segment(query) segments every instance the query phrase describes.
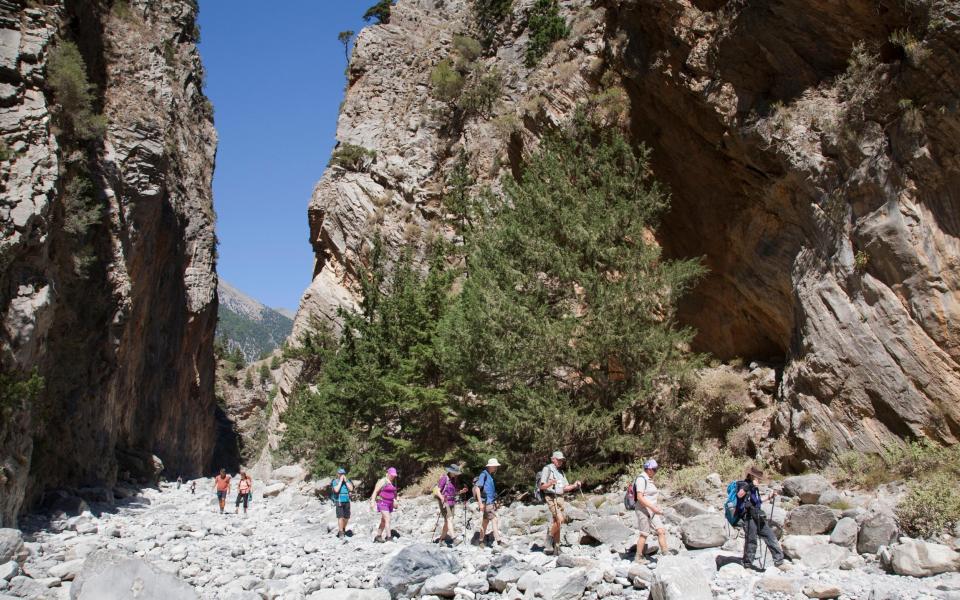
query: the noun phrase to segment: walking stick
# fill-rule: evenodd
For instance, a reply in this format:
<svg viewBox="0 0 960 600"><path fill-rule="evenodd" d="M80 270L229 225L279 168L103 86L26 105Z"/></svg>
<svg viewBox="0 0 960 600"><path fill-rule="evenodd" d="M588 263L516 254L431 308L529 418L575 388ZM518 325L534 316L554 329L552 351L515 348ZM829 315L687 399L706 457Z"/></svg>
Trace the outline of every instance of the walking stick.
<svg viewBox="0 0 960 600"><path fill-rule="evenodd" d="M761 569L765 571L765 566L767 553L768 549L768 544L766 540L764 540L764 546L762 556ZM776 496L774 494L771 504L771 512L770 517L772 521L773 518L776 500ZM760 531L759 533L759 529L757 533L758 537L758 542L759 544Z"/></svg>

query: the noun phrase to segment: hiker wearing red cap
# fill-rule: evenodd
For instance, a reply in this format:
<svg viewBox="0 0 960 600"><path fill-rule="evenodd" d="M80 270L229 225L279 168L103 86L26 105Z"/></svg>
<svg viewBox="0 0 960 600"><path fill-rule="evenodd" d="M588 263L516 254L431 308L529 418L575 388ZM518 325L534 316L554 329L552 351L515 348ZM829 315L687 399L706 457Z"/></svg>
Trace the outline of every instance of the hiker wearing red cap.
<svg viewBox="0 0 960 600"><path fill-rule="evenodd" d="M565 457L560 450L555 450L551 456L551 461L542 470L538 478L538 489L547 505L551 515L552 521L551 525L547 532L545 553L559 554L560 548L561 526L565 520L564 503L563 498L564 494L580 489L582 484L579 480L574 483L570 484L561 470L565 462Z"/></svg>
<svg viewBox="0 0 960 600"><path fill-rule="evenodd" d="M371 497L371 504L375 512L379 512L381 516L379 527L374 542L384 542L393 535L390 526L390 519L392 512L398 507L398 489L395 483L398 473L394 467L389 467L386 472L386 476L377 482Z"/></svg>
<svg viewBox="0 0 960 600"><path fill-rule="evenodd" d="M647 538L651 533L655 532L658 538L661 556L668 554L665 526L662 519L663 511L658 505L658 489L653 480L659 465L655 459L650 459L643 464L643 471L634 482L634 493L636 500L635 512L637 517L639 533L635 560L641 563L645 562L644 553Z"/></svg>

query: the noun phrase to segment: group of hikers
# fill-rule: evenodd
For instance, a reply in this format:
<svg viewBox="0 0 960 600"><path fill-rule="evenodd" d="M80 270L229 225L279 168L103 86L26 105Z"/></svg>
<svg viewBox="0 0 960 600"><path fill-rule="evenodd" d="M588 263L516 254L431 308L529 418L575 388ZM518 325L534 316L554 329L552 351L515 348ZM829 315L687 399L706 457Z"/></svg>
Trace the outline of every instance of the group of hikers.
<svg viewBox="0 0 960 600"><path fill-rule="evenodd" d="M466 511L468 497L473 497L480 517L479 528L472 540L475 545L505 544L497 513L499 506L495 475L501 466L497 458L490 458L470 487L461 481L462 468L455 464L447 466L431 492L438 504L439 512L434 532L443 520L439 535L433 542L453 547L456 536L455 513L458 502L463 502ZM742 558L718 558L718 568L727 562L741 562L746 568L763 569L755 563L758 538L762 538L770 550L775 565L780 566L785 559L775 534L767 522L758 486L764 473L756 467L749 467L743 480L729 483L725 516L732 525L743 527L745 540ZM669 549L663 517L664 512L659 503L659 489L654 481L659 466L654 458L643 463L642 472L630 483L623 500L627 508L635 511L638 531L636 562L646 562L645 548L648 536L656 534L661 555L674 554L676 549ZM558 555L561 548L561 528L565 520L565 496L582 490L582 481L569 482L563 470L567 458L558 450L552 453L550 460L538 473L533 497L546 504L551 517L544 543L544 553ZM381 516L373 542L385 542L392 536L391 517L399 506L398 470L391 466L376 483L370 498L371 510ZM339 539L347 536L351 510L351 495L355 490L355 484L348 478L346 468L340 467L330 481L328 494L335 505ZM252 490L252 479L245 471L241 471L237 488L236 512L242 504L246 513ZM222 468L214 481L221 514L231 487L231 478ZM465 544L468 534L465 511L463 538Z"/></svg>
<svg viewBox="0 0 960 600"><path fill-rule="evenodd" d="M745 538L743 557L734 559L749 568L763 568L755 563L759 536L769 547L775 565L780 566L784 560L784 555L762 509L762 499L757 486L764 475L761 470L751 466L743 479L732 483L727 517L731 524L743 527ZM643 470L632 483L625 497L631 500L626 504L636 512L638 533L636 561L646 563L645 550L648 536L656 534L661 555L677 553L668 547L663 511L658 502L659 491L654 481L659 465L654 458L643 463ZM561 542L561 527L565 520L565 496L582 489L582 481L569 482L563 470L566 460L563 453L557 449L539 473L534 492L535 497L546 504L551 517L544 543L544 553L560 554ZM495 475L501 466L497 458L490 458L481 472L473 481L472 492L480 518L479 528L471 543L491 545L505 543L501 533L497 511L499 506ZM458 503L463 502L465 511L471 487L461 482L462 471L460 466L451 463L433 487L432 494L437 501L439 513L434 533L442 520L439 536L434 539L435 543L453 546L456 535L455 512ZM390 517L398 506L397 469L390 467L383 478L377 480L370 498L371 508L381 516L374 542L384 542L391 536ZM345 469L341 467L331 481L330 496L335 503L338 522L338 537L346 537L350 511L350 494L354 489L354 483L347 478ZM463 536L466 543L468 532L465 518Z"/></svg>

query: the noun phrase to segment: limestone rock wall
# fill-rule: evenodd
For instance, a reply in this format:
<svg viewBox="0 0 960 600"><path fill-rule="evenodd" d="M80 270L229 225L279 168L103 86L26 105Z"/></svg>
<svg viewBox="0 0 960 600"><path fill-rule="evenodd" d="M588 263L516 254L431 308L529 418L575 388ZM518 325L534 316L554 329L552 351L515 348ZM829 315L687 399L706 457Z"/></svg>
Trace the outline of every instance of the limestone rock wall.
<svg viewBox="0 0 960 600"><path fill-rule="evenodd" d="M635 140L652 147L655 175L671 187L674 205L658 236L668 256L702 256L711 273L683 304L682 319L698 329L697 348L723 358L778 364L776 406L767 433L792 440L794 465L846 448L871 450L902 437L923 437L954 444L960 434L960 379L958 339L958 182L960 13L955 2L749 0L565 0L560 2L571 31L534 70L523 66L528 0L517 0L499 32L503 43L481 61L500 70L506 83L493 114L451 126L448 107L430 96L429 73L451 50L452 35L469 32L471 12L464 1L399 0L390 23L366 28L358 37L349 68L349 85L338 123L338 142L372 149L376 156L366 170L326 169L307 209L317 262L296 321L293 340L319 322L335 322L335 308L356 303L355 282L364 247L378 227L392 251L421 241L424 229L437 228L444 177L462 149L481 184L492 183L535 146L543 130L567 119L580 104L607 111L623 93L624 119ZM272 417L271 444L283 433L279 419L296 376L297 364L287 364Z"/></svg>
<svg viewBox="0 0 960 600"><path fill-rule="evenodd" d="M110 485L120 477L137 477L152 453L162 460L170 477L196 475L207 468L214 440L213 339L216 317L215 239L211 189L216 143L211 107L202 92L203 69L196 48L196 4L190 0L64 1L29 2L2 0L0 12L0 136L10 151L0 165L0 221L4 230L0 299L2 360L4 373L37 373L45 383L38 398L8 406L0 423L0 524L13 523L20 508L40 500L44 490L55 486ZM80 145L65 142L54 98L45 78L52 47L66 40L74 42L82 53L97 102L108 122L104 136ZM80 171L90 180L94 204L81 232L70 184Z"/></svg>

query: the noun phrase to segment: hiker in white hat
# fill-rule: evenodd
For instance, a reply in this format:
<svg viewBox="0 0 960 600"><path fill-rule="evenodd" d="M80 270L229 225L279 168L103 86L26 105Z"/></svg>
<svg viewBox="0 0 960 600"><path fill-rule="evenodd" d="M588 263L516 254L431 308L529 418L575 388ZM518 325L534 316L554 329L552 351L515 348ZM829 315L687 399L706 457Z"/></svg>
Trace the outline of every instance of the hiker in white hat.
<svg viewBox="0 0 960 600"><path fill-rule="evenodd" d="M664 511L657 505L659 491L653 480L658 469L658 464L656 460L651 458L643 464L643 471L634 482L634 495L636 499L635 511L637 516L639 533L635 561L642 564L646 562L644 551L647 537L652 533L657 533L661 556L668 554L668 550L665 527L662 517Z"/></svg>
<svg viewBox="0 0 960 600"><path fill-rule="evenodd" d="M565 519L563 495L570 492L580 489L582 484L580 480L570 484L561 470L565 462L565 457L559 449L551 454L551 461L542 470L538 479L538 489L549 509L552 519L551 525L547 532L545 551L547 553L560 554L560 542L561 526Z"/></svg>
<svg viewBox="0 0 960 600"><path fill-rule="evenodd" d="M475 479L473 491L478 503L478 509L482 515L477 544L486 543L490 548L494 543L505 544L499 530L499 521L496 511L497 506L495 481L493 476L501 465L496 458L490 458L481 474ZM488 525L491 527L492 541L486 540L486 532Z"/></svg>

